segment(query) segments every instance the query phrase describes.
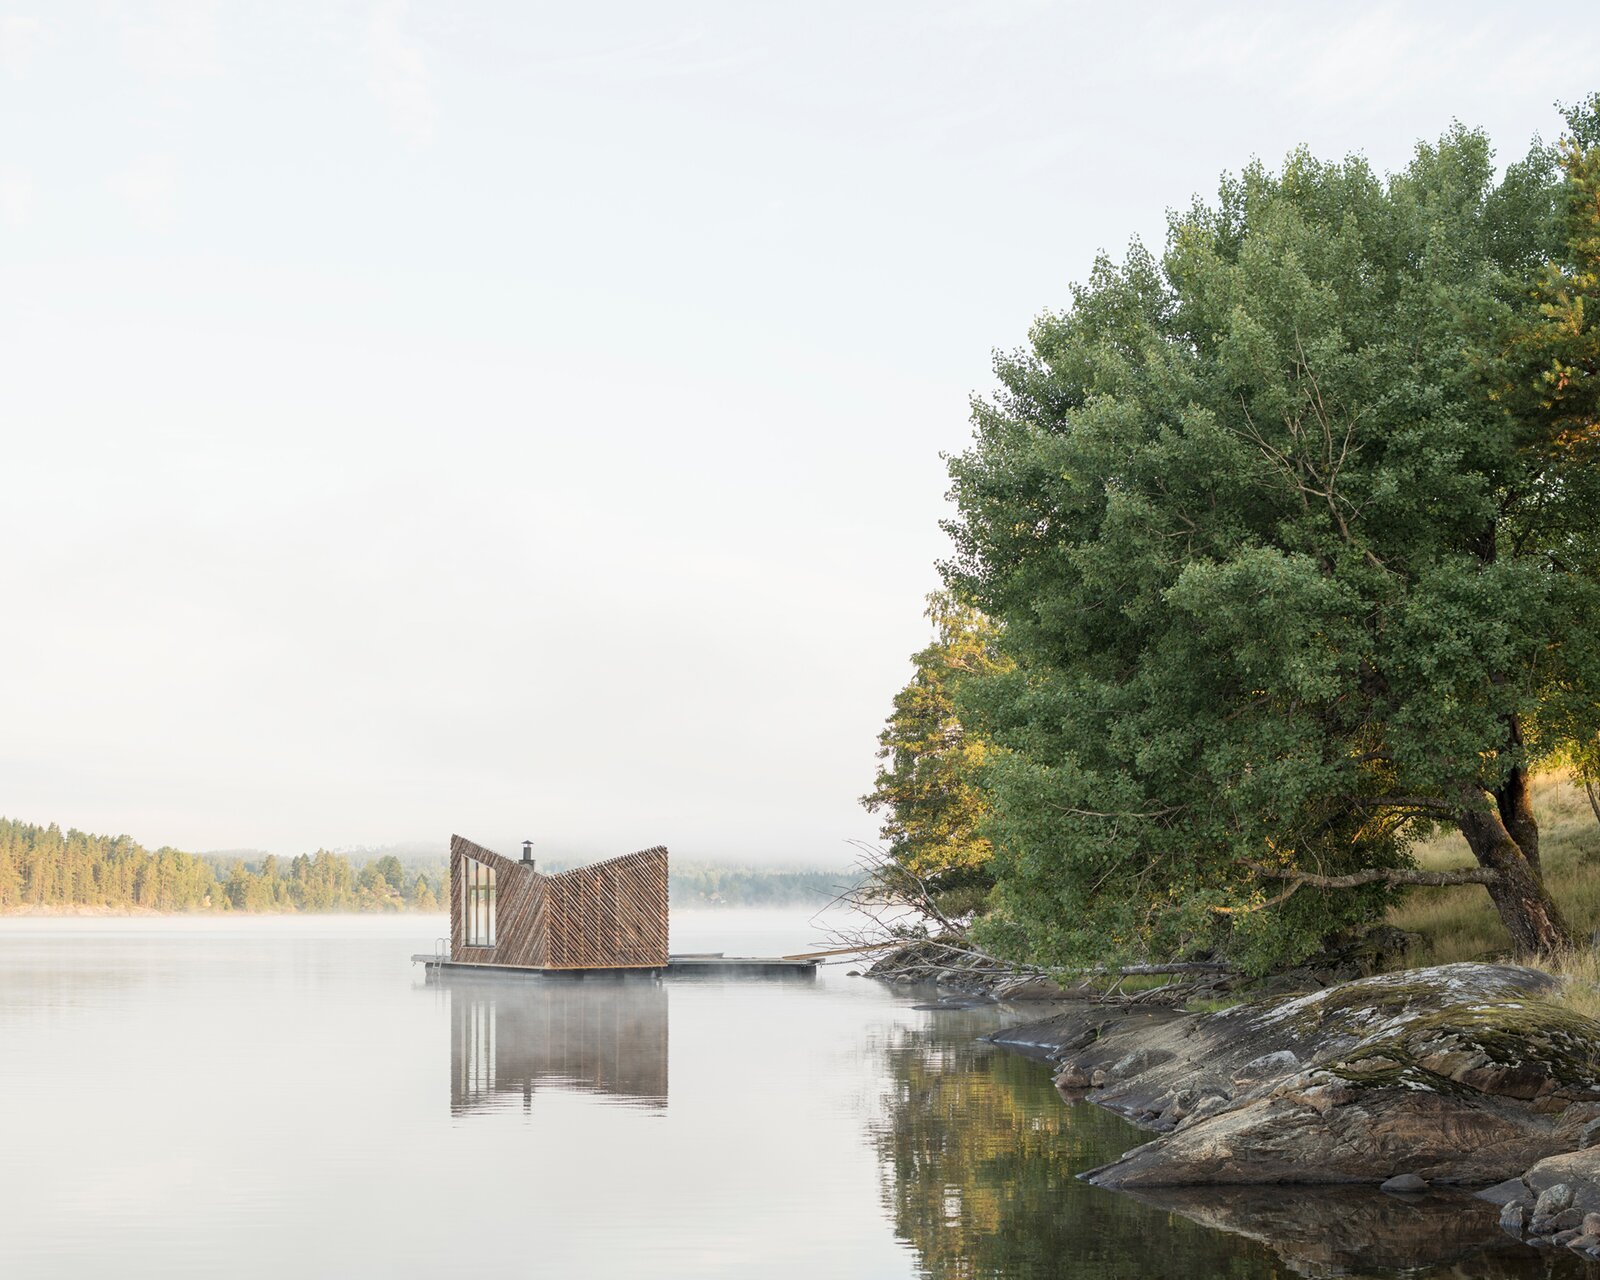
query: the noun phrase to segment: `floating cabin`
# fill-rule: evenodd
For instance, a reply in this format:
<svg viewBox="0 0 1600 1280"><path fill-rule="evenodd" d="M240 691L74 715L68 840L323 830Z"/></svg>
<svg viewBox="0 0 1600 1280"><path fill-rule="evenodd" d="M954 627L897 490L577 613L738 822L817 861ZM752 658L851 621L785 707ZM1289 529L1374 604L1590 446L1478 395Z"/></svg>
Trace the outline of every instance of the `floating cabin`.
<svg viewBox="0 0 1600 1280"><path fill-rule="evenodd" d="M452 837L450 863L451 959L462 963L562 970L662 968L668 963L668 852L659 846L552 876L538 872L527 843L521 862L508 859L457 835Z"/></svg>
<svg viewBox="0 0 1600 1280"><path fill-rule="evenodd" d="M815 975L816 959L809 957L726 957L722 953L668 955L668 851L661 845L553 875L538 872L527 841L520 861L508 858L455 834L450 845L450 933L447 952L442 938L436 954L412 957L425 963L430 980L448 970L578 976L589 974L742 973Z"/></svg>

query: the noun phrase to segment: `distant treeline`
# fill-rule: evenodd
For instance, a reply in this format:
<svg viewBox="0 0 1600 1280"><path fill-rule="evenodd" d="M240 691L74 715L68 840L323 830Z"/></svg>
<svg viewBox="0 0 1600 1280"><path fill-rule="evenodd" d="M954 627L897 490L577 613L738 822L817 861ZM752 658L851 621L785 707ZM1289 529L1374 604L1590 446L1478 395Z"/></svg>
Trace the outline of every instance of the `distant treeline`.
<svg viewBox="0 0 1600 1280"><path fill-rule="evenodd" d="M860 877L858 872L814 870L776 870L692 862L671 865L669 885L672 904L677 907L714 906L807 906L818 910L838 896L844 887L856 885Z"/></svg>
<svg viewBox="0 0 1600 1280"><path fill-rule="evenodd" d="M0 818L0 911L92 908L173 912L324 912L443 911L448 900L447 871L443 863L430 868L385 853L362 861L324 850L292 857L193 854L166 847L150 851L127 836L104 836ZM848 872L773 870L686 861L672 866L669 892L675 906L823 906L858 877Z"/></svg>
<svg viewBox="0 0 1600 1280"><path fill-rule="evenodd" d="M164 847L150 852L126 835L112 837L0 819L0 912L29 908L104 908L112 910L302 912L440 911L443 875L408 871L395 856L385 854L358 867L344 856L322 850L285 859L267 855L252 863L239 858L217 859Z"/></svg>

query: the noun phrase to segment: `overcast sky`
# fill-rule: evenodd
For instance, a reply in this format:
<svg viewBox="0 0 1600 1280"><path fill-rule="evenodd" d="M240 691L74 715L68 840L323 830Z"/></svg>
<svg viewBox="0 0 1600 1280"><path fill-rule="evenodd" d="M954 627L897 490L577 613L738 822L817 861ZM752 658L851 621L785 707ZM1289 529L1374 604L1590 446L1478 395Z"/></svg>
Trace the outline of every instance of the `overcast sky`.
<svg viewBox="0 0 1600 1280"><path fill-rule="evenodd" d="M842 865L877 825L855 802L871 784L875 733L925 634L921 597L937 585L946 452L966 441L968 395L989 388L991 350L1019 345L1034 314L1063 304L1097 251L1160 238L1164 213L1256 155L1275 162L1296 143L1393 167L1455 117L1488 128L1506 160L1561 123L1552 105L1600 87L1600 27L1585 6L1372 4L634 3L112 3L0 2L0 813L195 849L348 847L469 835L506 850L526 834L551 858L612 854L663 841L679 856Z"/></svg>

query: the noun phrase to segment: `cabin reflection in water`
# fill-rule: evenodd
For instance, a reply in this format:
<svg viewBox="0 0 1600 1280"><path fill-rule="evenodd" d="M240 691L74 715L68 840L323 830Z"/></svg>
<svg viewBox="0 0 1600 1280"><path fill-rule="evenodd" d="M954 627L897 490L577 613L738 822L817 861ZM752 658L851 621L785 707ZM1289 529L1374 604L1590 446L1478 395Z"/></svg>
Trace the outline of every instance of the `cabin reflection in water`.
<svg viewBox="0 0 1600 1280"><path fill-rule="evenodd" d="M627 1105L664 1110L668 1094L668 992L654 980L521 981L453 979L448 983L451 1012L451 1114L506 1108L518 1097L530 1109L536 1089L594 1094Z"/></svg>

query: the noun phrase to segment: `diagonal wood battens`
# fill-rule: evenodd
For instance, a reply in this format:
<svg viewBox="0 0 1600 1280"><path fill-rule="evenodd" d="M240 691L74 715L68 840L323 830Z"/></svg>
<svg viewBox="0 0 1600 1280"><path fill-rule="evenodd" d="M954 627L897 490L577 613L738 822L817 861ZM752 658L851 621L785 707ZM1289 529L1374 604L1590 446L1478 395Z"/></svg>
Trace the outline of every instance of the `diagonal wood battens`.
<svg viewBox="0 0 1600 1280"><path fill-rule="evenodd" d="M455 834L451 839L450 878L451 959L462 962L567 969L662 967L668 963L668 852L658 846L550 877ZM470 858L494 871L494 946L467 946L465 860Z"/></svg>

